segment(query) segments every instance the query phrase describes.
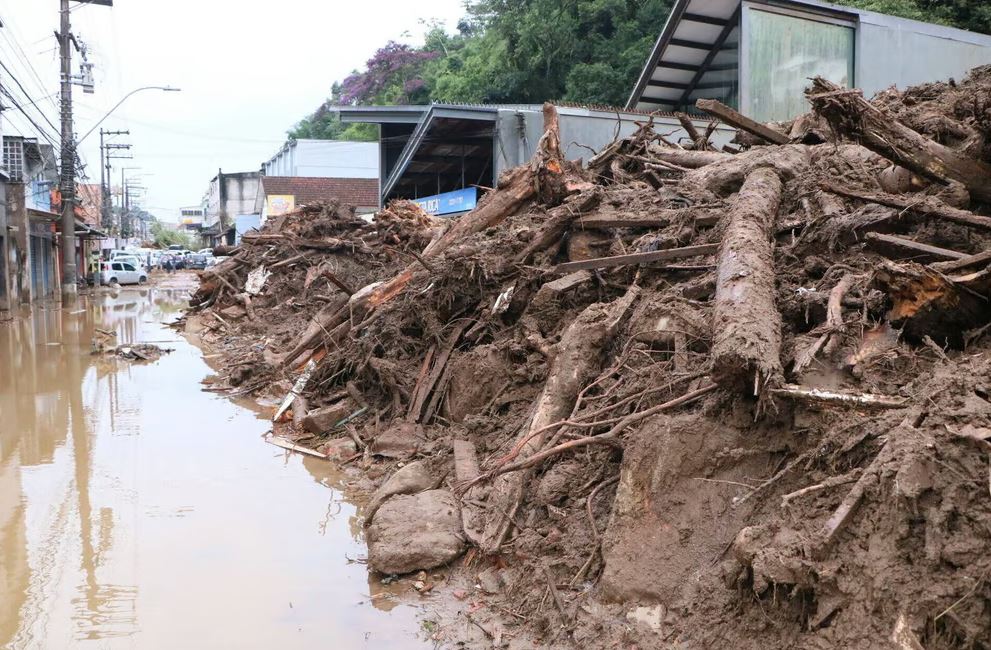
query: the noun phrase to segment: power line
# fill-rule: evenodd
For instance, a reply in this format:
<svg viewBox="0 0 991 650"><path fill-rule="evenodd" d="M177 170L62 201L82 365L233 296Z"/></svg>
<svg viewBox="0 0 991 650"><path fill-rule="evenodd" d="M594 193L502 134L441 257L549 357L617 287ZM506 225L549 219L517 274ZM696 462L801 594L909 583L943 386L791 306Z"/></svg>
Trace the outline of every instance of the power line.
<svg viewBox="0 0 991 650"><path fill-rule="evenodd" d="M0 30L0 34L8 44L15 56L24 66L29 72L31 76L41 90L43 94L48 92L47 87L36 70L19 41L13 25L6 22L7 26L4 30ZM58 106L54 99L51 102L53 109L58 110Z"/></svg>
<svg viewBox="0 0 991 650"><path fill-rule="evenodd" d="M33 119L20 105L17 101L8 91L5 87L0 87L0 94L6 97L19 112L27 119L39 134L55 147L58 148L59 144L40 126Z"/></svg>
<svg viewBox="0 0 991 650"><path fill-rule="evenodd" d="M30 95L19 80L1 60L0 62L0 68L2 68L15 83L20 90L24 95L25 99L33 105L37 102L30 99ZM36 109L42 117L57 134L58 129L48 117L45 113L36 107Z"/></svg>

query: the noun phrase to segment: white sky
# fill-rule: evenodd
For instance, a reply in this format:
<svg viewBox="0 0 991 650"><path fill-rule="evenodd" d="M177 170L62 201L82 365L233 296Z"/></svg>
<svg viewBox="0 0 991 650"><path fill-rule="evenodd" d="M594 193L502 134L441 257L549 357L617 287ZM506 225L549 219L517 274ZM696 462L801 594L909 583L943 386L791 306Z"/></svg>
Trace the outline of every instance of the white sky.
<svg viewBox="0 0 991 650"><path fill-rule="evenodd" d="M131 134L117 140L132 143L133 160L115 160L115 185L119 184L121 167L141 167L126 174L137 176L148 191L142 205L164 221L177 221L177 208L199 204L209 181L220 167L226 172L255 171L284 143L286 130L325 100L331 84L358 68L387 40L420 43L424 29L420 19L440 19L452 29L464 12L463 0L432 0L422 3L399 0L275 0L115 0L113 8L72 4L73 32L90 47L89 60L95 64L96 94L86 95L78 85L73 88L77 136L81 136L128 91L147 85L178 86L183 92L143 91L132 96L101 125L107 130L130 130ZM58 27L58 0L0 0L0 57L56 127L59 123L56 105L59 74L56 42L53 33ZM90 182L100 182L98 129L82 143L81 152ZM4 111L0 131L7 134L38 135L21 114L13 110ZM18 97L23 94L1 69L0 82ZM37 122L52 131L34 108L27 108Z"/></svg>

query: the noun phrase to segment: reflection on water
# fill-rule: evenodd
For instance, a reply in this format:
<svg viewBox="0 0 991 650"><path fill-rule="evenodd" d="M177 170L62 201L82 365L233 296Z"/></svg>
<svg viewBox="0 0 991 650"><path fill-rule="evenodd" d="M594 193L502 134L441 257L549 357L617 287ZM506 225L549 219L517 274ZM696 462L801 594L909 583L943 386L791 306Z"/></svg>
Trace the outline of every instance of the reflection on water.
<svg viewBox="0 0 991 650"><path fill-rule="evenodd" d="M416 610L381 595L382 588L355 559L364 556L359 517L338 490L341 480L324 462L287 456L259 439L267 427L262 414L199 390L199 382L210 373L199 352L165 326L184 305L185 291L146 289L86 297L67 310L48 304L0 326L0 647L57 648L78 646L143 648L406 647L416 643ZM154 364L135 365L90 353L95 328L116 332L118 344L153 341L176 350Z"/></svg>

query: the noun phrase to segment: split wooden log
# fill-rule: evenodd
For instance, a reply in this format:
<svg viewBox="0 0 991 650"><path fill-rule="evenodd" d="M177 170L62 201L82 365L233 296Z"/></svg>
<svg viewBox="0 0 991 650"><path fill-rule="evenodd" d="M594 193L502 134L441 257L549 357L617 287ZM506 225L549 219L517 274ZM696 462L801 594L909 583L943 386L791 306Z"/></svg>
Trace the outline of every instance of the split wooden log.
<svg viewBox="0 0 991 650"><path fill-rule="evenodd" d="M921 341L927 334L939 344L949 344L957 349L963 345L963 332L988 322L991 317L991 306L985 296L965 286L966 277L957 281L929 268L913 263L897 263L886 261L875 274L873 284L889 295L892 305L887 318L893 326L902 328L903 335L910 340Z"/></svg>
<svg viewBox="0 0 991 650"><path fill-rule="evenodd" d="M975 159L936 142L901 123L888 113L874 106L860 94L842 91L840 86L821 77L815 77L807 94L815 112L825 118L837 132L856 139L864 146L896 163L932 180L945 184L955 180L964 185L973 196L983 201L991 201L991 165Z"/></svg>
<svg viewBox="0 0 991 650"><path fill-rule="evenodd" d="M729 125L755 135L772 144L787 144L790 140L789 136L751 119L720 102L713 99L697 99L696 107L714 116Z"/></svg>
<svg viewBox="0 0 991 650"><path fill-rule="evenodd" d="M866 234L865 239L870 247L888 256L898 258L910 258L920 261L949 260L957 260L967 257L967 254L892 235L872 232Z"/></svg>
<svg viewBox="0 0 991 650"><path fill-rule="evenodd" d="M711 377L720 386L734 391L747 390L756 395L781 382L783 374L780 358L781 342L781 317L775 303L775 279L773 255L773 228L781 198L782 183L774 169L760 168L749 174L727 217L728 221L718 256L713 328L712 369Z"/></svg>
<svg viewBox="0 0 991 650"><path fill-rule="evenodd" d="M524 459L538 453L543 446L551 424L563 420L571 413L580 390L601 371L603 351L614 337L641 291L634 284L622 297L608 304L596 303L589 306L568 326L561 339L542 392L535 405L534 413L527 428L518 436L519 456ZM488 553L498 552L513 524L514 517L523 497L525 483L529 475L528 471L500 475L494 482L488 508L490 520L486 527L482 550Z"/></svg>
<svg viewBox="0 0 991 650"><path fill-rule="evenodd" d="M899 195L883 193L871 193L858 191L827 184L822 189L837 195L904 210L921 215L938 218L968 226L991 231L991 218L973 214L974 213L947 205L936 197L925 195Z"/></svg>

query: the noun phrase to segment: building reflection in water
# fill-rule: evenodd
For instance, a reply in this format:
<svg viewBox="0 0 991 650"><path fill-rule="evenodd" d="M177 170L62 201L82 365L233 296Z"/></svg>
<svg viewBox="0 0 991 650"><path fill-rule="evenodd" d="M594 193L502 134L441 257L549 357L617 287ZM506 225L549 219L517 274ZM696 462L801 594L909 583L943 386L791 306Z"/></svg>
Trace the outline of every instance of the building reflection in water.
<svg viewBox="0 0 991 650"><path fill-rule="evenodd" d="M116 332L119 344L136 341L143 318L163 313L156 302L164 302L167 311L173 311L182 297L142 290L114 298L107 295L82 299L75 307L63 310L56 304L41 305L0 326L0 646L22 647L48 637L44 612L59 611L50 601L62 593L73 594L68 602L75 640L108 638L129 635L137 630L136 610L137 588L130 584L117 584L110 579L122 577L102 570L112 555L118 514L110 505L94 505L93 428L105 417L114 435L134 435L140 404L131 392L132 404L121 404L118 383L130 370L122 363L90 353L95 327ZM67 579L77 580L77 585L64 584Z"/></svg>

